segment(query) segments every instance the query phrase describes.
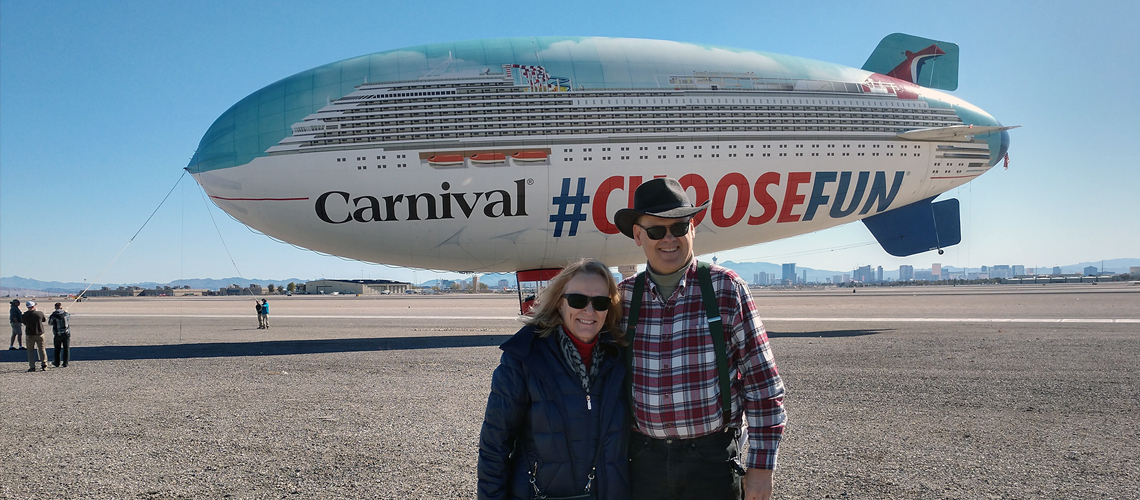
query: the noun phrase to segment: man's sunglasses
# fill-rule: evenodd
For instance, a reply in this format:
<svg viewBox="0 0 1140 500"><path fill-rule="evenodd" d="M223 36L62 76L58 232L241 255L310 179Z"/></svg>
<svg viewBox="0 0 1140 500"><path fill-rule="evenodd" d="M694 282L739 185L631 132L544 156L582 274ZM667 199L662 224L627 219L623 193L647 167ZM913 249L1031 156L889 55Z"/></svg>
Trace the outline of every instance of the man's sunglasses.
<svg viewBox="0 0 1140 500"><path fill-rule="evenodd" d="M649 227L641 226L649 238L653 240L659 240L665 237L667 230L675 237L679 238L684 236L689 232L690 221L686 219L686 221L675 223L669 226L657 226Z"/></svg>
<svg viewBox="0 0 1140 500"><path fill-rule="evenodd" d="M576 293L562 294L562 297L566 299L569 306L575 309L585 309L588 303L593 305L594 310L599 311L605 311L610 307L611 301L610 297L606 296L594 296L592 297Z"/></svg>

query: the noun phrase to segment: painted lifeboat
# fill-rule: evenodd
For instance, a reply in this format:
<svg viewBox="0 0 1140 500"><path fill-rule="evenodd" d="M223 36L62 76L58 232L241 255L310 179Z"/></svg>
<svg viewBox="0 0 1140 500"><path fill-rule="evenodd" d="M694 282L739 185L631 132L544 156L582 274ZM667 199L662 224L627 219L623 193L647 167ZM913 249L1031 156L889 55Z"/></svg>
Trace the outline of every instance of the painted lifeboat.
<svg viewBox="0 0 1140 500"><path fill-rule="evenodd" d="M436 154L428 158L428 162L433 165L440 166L456 166L464 164L464 156L460 154Z"/></svg>
<svg viewBox="0 0 1140 500"><path fill-rule="evenodd" d="M546 152L542 151L520 151L510 155L514 160L520 162L537 162L546 161L548 156Z"/></svg>
<svg viewBox="0 0 1140 500"><path fill-rule="evenodd" d="M498 164L505 163L506 159L505 155L501 153L478 153L471 156L470 159L474 164Z"/></svg>

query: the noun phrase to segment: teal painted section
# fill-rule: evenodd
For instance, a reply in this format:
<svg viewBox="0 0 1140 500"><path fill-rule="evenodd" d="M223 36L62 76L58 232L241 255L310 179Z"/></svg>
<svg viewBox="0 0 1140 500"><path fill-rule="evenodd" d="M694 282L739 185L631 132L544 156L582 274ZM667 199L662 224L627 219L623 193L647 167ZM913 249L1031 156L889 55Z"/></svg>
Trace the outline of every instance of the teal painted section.
<svg viewBox="0 0 1140 500"><path fill-rule="evenodd" d="M669 88L668 76L690 76L695 72L753 73L760 78L806 79L863 83L869 74L866 70L797 57L740 49L659 40L568 37L534 37L477 40L423 45L380 52L323 65L277 81L249 95L224 112L205 133L187 169L194 173L243 165L258 157L291 133L290 126L334 100L352 92L359 84L415 80L441 67L451 58L452 62L441 76L478 72L486 68L495 73L502 72L502 64L542 65L552 77L568 78L575 89Z"/></svg>

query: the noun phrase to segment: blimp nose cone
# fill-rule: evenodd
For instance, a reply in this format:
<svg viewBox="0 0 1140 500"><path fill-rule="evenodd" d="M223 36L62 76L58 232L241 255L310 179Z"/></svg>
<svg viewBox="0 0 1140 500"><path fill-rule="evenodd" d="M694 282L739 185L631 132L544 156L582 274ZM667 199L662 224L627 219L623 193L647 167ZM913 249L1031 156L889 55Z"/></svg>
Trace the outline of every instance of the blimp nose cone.
<svg viewBox="0 0 1140 500"><path fill-rule="evenodd" d="M1010 144L1010 137L1007 131L1001 131L1001 139L998 158L1004 158L1008 152Z"/></svg>

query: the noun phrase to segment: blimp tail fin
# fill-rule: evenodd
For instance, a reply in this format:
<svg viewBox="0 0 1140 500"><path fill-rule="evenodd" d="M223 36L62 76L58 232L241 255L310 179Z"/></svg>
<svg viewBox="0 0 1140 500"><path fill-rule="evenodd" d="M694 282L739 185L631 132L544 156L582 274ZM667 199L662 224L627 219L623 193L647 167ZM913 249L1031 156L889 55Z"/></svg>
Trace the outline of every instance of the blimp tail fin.
<svg viewBox="0 0 1140 500"><path fill-rule="evenodd" d="M932 197L921 201L876 215L862 220L886 252L897 257L903 257L931 250L940 249L960 243L961 237L959 202L955 198L933 203Z"/></svg>
<svg viewBox="0 0 1140 500"><path fill-rule="evenodd" d="M958 84L959 50L957 44L898 33L894 33L883 38L861 69L908 81L926 87L944 90L956 90Z"/></svg>

